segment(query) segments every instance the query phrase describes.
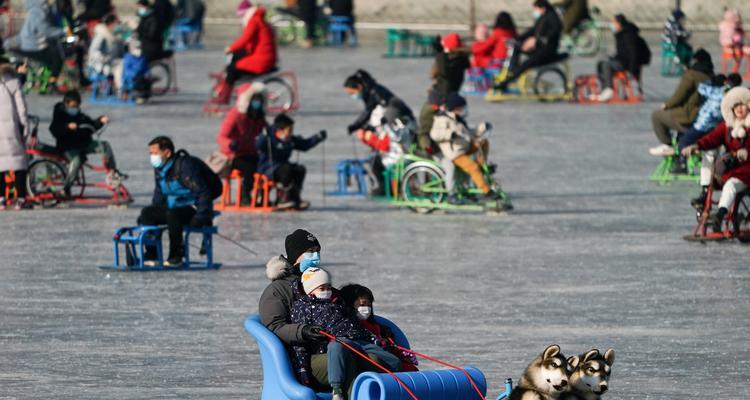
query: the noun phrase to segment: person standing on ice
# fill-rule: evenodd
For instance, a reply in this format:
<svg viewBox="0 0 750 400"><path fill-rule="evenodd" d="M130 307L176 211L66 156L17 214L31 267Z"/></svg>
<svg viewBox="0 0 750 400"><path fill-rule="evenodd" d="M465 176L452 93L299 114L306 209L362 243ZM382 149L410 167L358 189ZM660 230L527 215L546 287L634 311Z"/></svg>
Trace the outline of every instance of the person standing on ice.
<svg viewBox="0 0 750 400"><path fill-rule="evenodd" d="M328 338L320 333L321 327L307 324L292 323L291 310L293 303L305 295L300 279L304 271L320 266L321 245L317 238L307 230L297 229L285 238L286 256L277 256L270 259L266 265L266 276L271 281L262 294L259 301L259 312L262 324L274 333L287 347L313 345L329 342ZM298 376L311 375L311 381L306 384L313 386L329 386L328 375L328 365L330 361L327 354L313 354L310 358L310 371L295 371ZM364 369L357 365L359 360L350 350L345 349L337 354L337 364L342 365L348 376L352 375L352 382L357 374Z"/></svg>

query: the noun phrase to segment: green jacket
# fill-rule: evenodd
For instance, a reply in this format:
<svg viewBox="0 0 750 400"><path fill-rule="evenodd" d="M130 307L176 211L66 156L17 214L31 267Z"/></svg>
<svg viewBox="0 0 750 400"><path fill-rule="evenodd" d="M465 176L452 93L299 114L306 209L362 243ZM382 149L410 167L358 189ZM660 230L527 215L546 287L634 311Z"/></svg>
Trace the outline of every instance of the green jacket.
<svg viewBox="0 0 750 400"><path fill-rule="evenodd" d="M435 116L437 112L434 106L428 102L426 102L421 109L419 117L419 125L417 133L417 139L418 145L421 150L425 150L432 145L432 141L430 138L430 132L432 128L434 116Z"/></svg>
<svg viewBox="0 0 750 400"><path fill-rule="evenodd" d="M692 68L685 71L678 86L673 94L665 103L665 109L671 111L671 116L676 123L685 126L692 124L697 117L700 107L701 100L700 95L697 90L699 84L704 81L708 80L712 77L704 68L700 69L694 69Z"/></svg>

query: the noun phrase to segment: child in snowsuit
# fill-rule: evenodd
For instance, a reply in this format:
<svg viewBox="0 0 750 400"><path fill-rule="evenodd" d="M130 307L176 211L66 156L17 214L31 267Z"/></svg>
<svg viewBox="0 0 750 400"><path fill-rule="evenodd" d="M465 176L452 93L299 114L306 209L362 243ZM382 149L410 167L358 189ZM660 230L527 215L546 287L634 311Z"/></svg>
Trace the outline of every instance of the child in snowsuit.
<svg viewBox="0 0 750 400"><path fill-rule="evenodd" d="M133 96L137 104L143 104L150 98L151 92L151 82L148 76L150 70L148 62L141 50L140 43L136 40L131 40L128 47L128 51L125 55L122 62L121 85L120 89L124 100L131 96Z"/></svg>
<svg viewBox="0 0 750 400"><path fill-rule="evenodd" d="M340 297L332 292L330 275L324 270L320 268L308 268L302 275L300 279L305 295L294 302L292 306L291 317L292 323L320 326L322 330L373 358L381 365L393 372L398 372L400 368L400 359L384 349L386 342L378 339L375 335L361 326L357 318L353 316ZM355 378L348 375L341 365L329 361L335 358L333 353L343 351L344 346L334 340L333 342L293 347L294 355L294 365L300 380L304 383L311 381L306 372L310 370L310 354L329 354L328 373L328 380L333 390L334 399L342 399L347 385Z"/></svg>
<svg viewBox="0 0 750 400"><path fill-rule="evenodd" d="M480 166L486 162L485 157L488 152L489 143L481 136L490 129L491 125L485 122L474 129L470 128L463 117L467 104L465 99L454 92L447 96L445 111L440 113L435 116L430 135L431 139L437 142L444 157L452 161L454 165L468 174L476 186L482 193L480 200L496 200L500 198L500 194L492 190L485 179ZM446 177L446 184L450 185L448 191L452 192L452 178ZM450 193L449 201L454 203L458 200L454 193ZM471 155L476 153L477 160L472 159Z"/></svg>
<svg viewBox="0 0 750 400"><path fill-rule="evenodd" d="M686 20L686 16L683 11L675 8L665 23L662 36L662 41L668 44L675 49L676 52L681 64L686 65L690 62L693 53L692 46L688 43L691 33L686 30L684 26Z"/></svg>
<svg viewBox="0 0 750 400"><path fill-rule="evenodd" d="M65 195L69 196L71 187L78 177L78 172L87 155L96 153L103 154L104 164L108 172L108 180L123 180L128 178L117 170L113 150L108 142L101 140L94 140L92 135L110 121L106 114L94 119L80 111L81 99L80 94L73 89L65 94L62 101L54 106L53 118L49 128L51 133L56 139L56 146L58 151L64 154L68 161L68 169L64 185Z"/></svg>
<svg viewBox="0 0 750 400"><path fill-rule="evenodd" d="M742 57L743 53L747 54L750 53L750 46L744 46L745 38L746 34L742 26L742 21L738 9L726 9L723 18L719 24L719 41L725 52L728 49L732 51L736 60L738 60Z"/></svg>
<svg viewBox="0 0 750 400"><path fill-rule="evenodd" d="M306 168L302 165L290 162L293 150L307 151L319 144L327 138L327 132L323 130L313 136L305 138L293 134L294 126L294 120L285 114L280 114L275 117L273 126L264 134L257 137L255 146L259 154L258 171L278 183L282 186L284 195L276 206L281 209L288 208L293 208L301 210L309 208L309 202L302 200L301 193L306 172Z"/></svg>
<svg viewBox="0 0 750 400"><path fill-rule="evenodd" d="M376 321L373 310L374 296L371 290L364 286L356 284L348 284L340 289L340 293L347 308L351 310L357 318L361 326L369 331L380 339L384 339L389 342L395 341L395 336L389 327L381 324ZM388 349L392 353L401 359L401 371L417 371L418 362L414 354L393 347Z"/></svg>

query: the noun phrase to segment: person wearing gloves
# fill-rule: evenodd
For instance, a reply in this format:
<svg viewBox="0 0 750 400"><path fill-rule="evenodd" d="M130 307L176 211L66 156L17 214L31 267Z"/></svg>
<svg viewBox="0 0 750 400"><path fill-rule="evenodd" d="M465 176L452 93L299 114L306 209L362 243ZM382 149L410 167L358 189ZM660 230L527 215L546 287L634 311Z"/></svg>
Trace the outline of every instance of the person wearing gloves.
<svg viewBox="0 0 750 400"><path fill-rule="evenodd" d="M435 116L430 135L431 139L438 143L441 152L446 160L450 160L456 166L468 174L478 189L482 192L482 196L479 200L489 201L499 199L501 194L493 192L484 177L480 165L485 163L489 148L489 143L481 136L491 128L490 123L484 122L475 129L470 128L464 118L467 104L465 99L456 93L451 93L446 100L445 110L440 112ZM449 193L449 202L456 204L458 199L453 191L453 177L446 177L446 183ZM476 160L470 157L476 153Z"/></svg>
<svg viewBox="0 0 750 400"><path fill-rule="evenodd" d="M721 175L724 182L721 192L717 212L709 217L708 221L712 226L715 232L721 231L724 219L735 200L736 196L750 185L750 162L748 155L750 151L750 141L747 136L750 131L750 89L743 87L736 87L727 92L721 103L721 111L724 121L718 124L711 132L699 139L697 143L686 147L682 150L682 154L686 156L719 148L723 145L726 152L716 164L714 175Z"/></svg>
<svg viewBox="0 0 750 400"><path fill-rule="evenodd" d="M285 238L286 256L275 256L266 264L266 276L271 281L262 293L259 303L259 312L262 324L275 334L289 350L292 346L325 345L329 339L320 333L322 327L303 323L293 323L291 318L292 306L296 300L305 296L300 279L304 271L319 267L321 246L317 238L311 233L302 229L297 229ZM309 386L330 387L328 374L329 354L311 354L310 359L310 369L305 371L296 371L298 376L307 375L309 379ZM358 371L365 370L356 356L345 350L337 354L339 358L333 361L342 367L348 376L355 376Z"/></svg>
<svg viewBox="0 0 750 400"><path fill-rule="evenodd" d="M154 169L155 188L151 205L142 209L138 221L138 225L167 225L169 237L169 255L164 267L180 267L184 256L183 239L183 226L188 225L198 227L213 225L213 201L221 192L221 181L201 160L190 155L183 150L175 152L175 148L171 139L165 136L159 136L149 142L150 163ZM156 248L147 247L144 256L146 266L156 266Z"/></svg>
<svg viewBox="0 0 750 400"><path fill-rule="evenodd" d="M360 69L346 79L344 83L344 90L355 100L360 100L364 103L365 108L355 121L348 126L349 135L369 126L371 119L371 114L379 105L387 110L384 114L386 123L393 124L397 119L414 121L414 116L411 110L404 101L397 97L388 89L376 81L367 71Z"/></svg>

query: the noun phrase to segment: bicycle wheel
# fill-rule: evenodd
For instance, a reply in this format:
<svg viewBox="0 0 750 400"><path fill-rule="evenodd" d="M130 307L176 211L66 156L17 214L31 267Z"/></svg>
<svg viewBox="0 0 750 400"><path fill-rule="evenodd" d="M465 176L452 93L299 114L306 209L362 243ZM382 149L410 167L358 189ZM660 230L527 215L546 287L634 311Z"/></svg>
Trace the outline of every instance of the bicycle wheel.
<svg viewBox="0 0 750 400"><path fill-rule="evenodd" d="M750 243L750 195L746 192L741 194L740 194L736 200L733 218L733 235L742 243Z"/></svg>
<svg viewBox="0 0 750 400"><path fill-rule="evenodd" d="M567 78L563 71L556 67L547 67L538 70L534 82L534 93L538 96L540 101L558 100L562 100L567 93Z"/></svg>
<svg viewBox="0 0 750 400"><path fill-rule="evenodd" d="M271 23L275 31L278 42L281 45L289 45L295 43L297 39L297 30L295 24L295 20L290 17L280 16L276 16L272 19Z"/></svg>
<svg viewBox="0 0 750 400"><path fill-rule="evenodd" d="M58 162L43 159L35 161L30 165L27 176L27 188L28 194L44 207L54 206L58 202L56 194L63 190L66 173L63 167Z"/></svg>
<svg viewBox="0 0 750 400"><path fill-rule="evenodd" d="M295 99L295 94L290 84L281 77L272 77L263 81L267 95L267 109L272 112L285 112L291 110Z"/></svg>
<svg viewBox="0 0 750 400"><path fill-rule="evenodd" d="M166 94L171 89L172 83L172 78L170 68L165 62L158 61L151 64L149 74L153 82L152 85L151 91L153 95L160 96Z"/></svg>
<svg viewBox="0 0 750 400"><path fill-rule="evenodd" d="M402 189L403 198L407 202L419 203L421 205L408 207L418 213L424 214L432 212L435 209L421 203L432 203L436 204L441 203L446 193L444 182L444 174L435 167L424 164L408 167L404 174Z"/></svg>
<svg viewBox="0 0 750 400"><path fill-rule="evenodd" d="M575 37L575 54L582 56L594 56L599 50L601 39L601 35L598 29L595 26L591 25L583 28Z"/></svg>

